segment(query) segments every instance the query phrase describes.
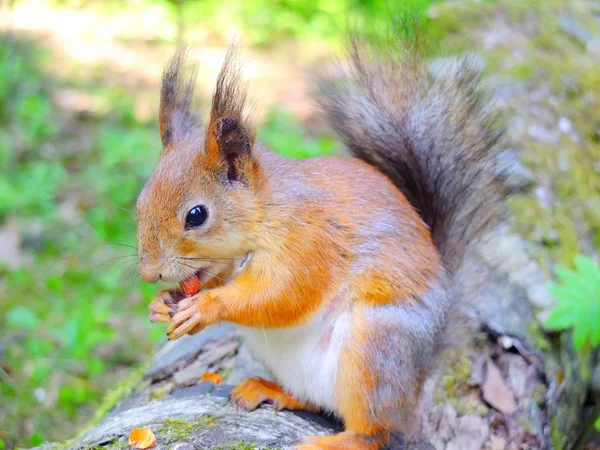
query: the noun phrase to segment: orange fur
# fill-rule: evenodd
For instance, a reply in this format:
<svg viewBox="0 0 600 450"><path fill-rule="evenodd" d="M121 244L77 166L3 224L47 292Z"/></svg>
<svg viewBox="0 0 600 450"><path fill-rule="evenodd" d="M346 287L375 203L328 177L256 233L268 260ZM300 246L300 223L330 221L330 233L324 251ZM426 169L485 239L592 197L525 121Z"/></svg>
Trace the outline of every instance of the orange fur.
<svg viewBox="0 0 600 450"><path fill-rule="evenodd" d="M354 334L352 343L348 342L340 357L338 375L336 382L336 392L340 411L345 420L346 428L364 435L372 435L380 432L380 427L375 423L369 413L369 395L356 395L361 392L367 392L373 389L377 381L377 374L372 371L363 353L369 338L369 330L361 327L364 320L360 312L354 316L353 326L356 330ZM355 308L365 308L356 305Z"/></svg>
<svg viewBox="0 0 600 450"><path fill-rule="evenodd" d="M396 411L400 414L404 414L402 432L407 435L416 436L419 431L419 426L417 413L420 390L425 379L419 379L415 395L407 397L386 398L383 404L373 405L371 394L382 381L377 372L373 370L374 362L371 357L372 347L385 348L386 342L381 338L390 332L382 323L378 332L374 332L373 325L365 318L365 314L370 306L362 301L355 306L352 326L353 332L352 337L348 340L340 358L336 390L339 408L347 429L363 436L379 436L386 430L394 430L397 417L388 418L374 415L374 411L379 409Z"/></svg>
<svg viewBox="0 0 600 450"><path fill-rule="evenodd" d="M303 438L293 449L298 450L378 450L384 446L388 438L385 433L377 435L367 436L351 431L346 431L333 436L316 436Z"/></svg>

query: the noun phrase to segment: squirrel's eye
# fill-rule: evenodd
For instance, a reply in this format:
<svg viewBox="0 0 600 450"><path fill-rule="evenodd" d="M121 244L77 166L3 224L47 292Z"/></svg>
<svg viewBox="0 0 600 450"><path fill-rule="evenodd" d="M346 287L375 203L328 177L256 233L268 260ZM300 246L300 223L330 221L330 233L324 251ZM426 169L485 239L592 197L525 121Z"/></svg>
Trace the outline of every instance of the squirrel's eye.
<svg viewBox="0 0 600 450"><path fill-rule="evenodd" d="M205 206L201 205L197 205L190 210L187 215L185 221L185 228L188 229L198 227L205 223L208 217L208 212Z"/></svg>

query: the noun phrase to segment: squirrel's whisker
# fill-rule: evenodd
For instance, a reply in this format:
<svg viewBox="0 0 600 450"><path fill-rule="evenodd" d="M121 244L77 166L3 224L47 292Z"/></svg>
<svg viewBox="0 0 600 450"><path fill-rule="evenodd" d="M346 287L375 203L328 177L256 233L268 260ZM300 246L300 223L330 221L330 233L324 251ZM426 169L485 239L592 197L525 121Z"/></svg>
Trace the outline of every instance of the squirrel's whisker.
<svg viewBox="0 0 600 450"><path fill-rule="evenodd" d="M138 263L139 262L135 261L127 266L128 267L124 268L122 273L119 278L119 280L120 282L124 280L124 276L128 276L127 273L130 269L135 268Z"/></svg>
<svg viewBox="0 0 600 450"><path fill-rule="evenodd" d="M204 269L203 270L212 275L216 278L224 283L228 282L226 281L228 280L224 278L211 271ZM245 293L245 291L240 288L236 283L231 280L227 283L238 289L240 292Z"/></svg>
<svg viewBox="0 0 600 450"><path fill-rule="evenodd" d="M119 255L121 256L117 256L111 257L100 263L101 267L102 266L106 264L114 262L116 260L123 260L126 258L136 257L137 259L137 255ZM117 264L121 263L123 261L119 261Z"/></svg>
<svg viewBox="0 0 600 450"><path fill-rule="evenodd" d="M125 247L133 249L137 251L137 247L135 246L130 245L121 243L109 243L109 245L111 245Z"/></svg>
<svg viewBox="0 0 600 450"><path fill-rule="evenodd" d="M187 260L209 261L232 261L237 259L239 258L211 258L191 257L186 257L176 256L173 258Z"/></svg>

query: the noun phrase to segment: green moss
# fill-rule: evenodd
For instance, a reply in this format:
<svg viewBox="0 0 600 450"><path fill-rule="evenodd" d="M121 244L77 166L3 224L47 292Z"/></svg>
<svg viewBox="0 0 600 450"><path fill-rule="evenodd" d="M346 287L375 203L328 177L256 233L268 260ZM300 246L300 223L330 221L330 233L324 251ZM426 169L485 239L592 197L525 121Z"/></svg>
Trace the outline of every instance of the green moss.
<svg viewBox="0 0 600 450"><path fill-rule="evenodd" d="M534 390L532 394L532 399L538 407L542 407L545 404L546 400L546 390L547 390L545 386L541 384L539 384Z"/></svg>
<svg viewBox="0 0 600 450"><path fill-rule="evenodd" d="M102 445L98 445L90 448L90 450L125 450L129 449L128 443L124 439L116 438L111 441L107 443Z"/></svg>
<svg viewBox="0 0 600 450"><path fill-rule="evenodd" d="M534 74L537 69L536 67L531 65L528 61L522 61L515 64L510 68L509 73L513 77L519 80L526 80L531 78Z"/></svg>
<svg viewBox="0 0 600 450"><path fill-rule="evenodd" d="M226 368L228 369L219 370L218 372L221 376L223 381L226 381L230 375L232 370L230 369L232 368Z"/></svg>
<svg viewBox="0 0 600 450"><path fill-rule="evenodd" d="M459 398L450 403L455 407L458 416L475 415L480 417L484 417L489 413L490 409L479 401L475 401L467 402Z"/></svg>
<svg viewBox="0 0 600 450"><path fill-rule="evenodd" d="M472 365L467 355L462 355L458 361L451 367L449 373L442 378L441 383L443 390L451 397L457 396L467 386L467 382L472 372Z"/></svg>
<svg viewBox="0 0 600 450"><path fill-rule="evenodd" d="M518 423L525 432L532 434L536 434L534 429L531 423L527 417L523 414L519 413L516 418L516 419Z"/></svg>
<svg viewBox="0 0 600 450"><path fill-rule="evenodd" d="M596 87L600 84L600 74L594 69L595 61L585 51L579 42L561 29L560 20L564 15L565 3L556 1L538 2L534 5L527 5L527 9L535 7L534 16L522 9L515 0L506 0L499 2L518 21L527 18L535 20L537 25L522 36L519 50L525 52L523 63L518 63L507 70L509 75L526 81L528 90L550 87L551 91L547 101L540 102L540 106L553 116L556 123L545 124L554 128L562 116L570 120L578 137L574 139L561 133L560 142L549 144L527 137L519 143L523 150L520 156L536 175L536 179L550 191L554 197L549 208L542 206L539 201L530 194L517 196L509 202L515 214L517 229L531 241L541 243L539 254L545 254L552 263L571 265L575 255L581 252L580 243L583 238L591 238L597 247L600 242L600 216L597 212L600 205L600 180L593 168L600 157L600 143L593 138L596 128L595 113L600 107L600 96ZM489 68L492 73L507 73L503 66L510 57L510 50L498 46L485 53L486 60L491 63ZM572 5L568 10L574 21L591 32L595 28L585 12ZM525 105L515 105L516 109L529 107ZM520 29L527 29L518 23L514 24Z"/></svg>
<svg viewBox="0 0 600 450"><path fill-rule="evenodd" d="M165 434L171 439L179 441L185 439L203 427L220 419L218 416L211 416L195 421L188 421L184 419L167 419L164 421L164 425L159 431Z"/></svg>
<svg viewBox="0 0 600 450"><path fill-rule="evenodd" d="M600 94L596 88L600 83L600 72L594 69L597 63L585 50L580 42L564 31L560 20L567 14L580 26L598 37L596 24L587 9L577 4L567 4L561 0L550 0L543 2L523 2L519 0L497 0L483 3L437 4L431 8L428 31L431 54L447 53L458 54L466 50L479 52L485 60L486 75L508 77L526 83L527 92L551 87L550 95L538 103L556 122L541 124L555 130L560 117L568 117L578 136L576 140L562 132L559 142L550 144L528 136L518 142L524 163L531 168L538 182L554 195L550 207L546 207L531 193L516 196L509 201L515 217L517 230L532 242L540 244L536 253L543 268L550 274L555 263L570 265L575 255L582 251L580 243L584 238L591 239L596 247L600 247L600 181L594 168L600 158L600 141L595 136L597 127L596 112L600 107ZM480 31L487 30L504 26L515 27L514 38L483 48ZM529 113L530 100L523 96L514 105L515 113ZM520 57L515 59L515 50L519 51ZM537 119L532 116L528 122L533 123ZM565 77L574 81L565 83Z"/></svg>
<svg viewBox="0 0 600 450"><path fill-rule="evenodd" d="M166 384L160 385L151 389L150 391L150 395L151 399L158 400L162 399L169 395L172 390L173 386L171 384L167 383Z"/></svg>
<svg viewBox="0 0 600 450"><path fill-rule="evenodd" d="M159 430L162 433L166 434L170 437L176 440L183 440L191 434L193 430L193 424L187 420L181 419L168 419L164 421L164 427Z"/></svg>
<svg viewBox="0 0 600 450"><path fill-rule="evenodd" d="M555 450L562 450L564 447L564 439L561 435L559 429L558 421L556 416L552 416L550 421L551 429L551 439Z"/></svg>
<svg viewBox="0 0 600 450"><path fill-rule="evenodd" d="M430 16L425 25L426 41L428 54L432 56L443 56L449 54L458 54L473 50L474 46L473 42L468 38L468 32L472 27L473 23L485 24L490 22L492 16L490 13L491 9L490 5L472 4L466 3L462 4L454 3L450 5L445 5L443 1L433 5L430 9Z"/></svg>
<svg viewBox="0 0 600 450"><path fill-rule="evenodd" d="M536 347L540 350L545 351L552 351L552 346L546 335L541 328L537 320L533 319L530 323L528 329L528 341L533 342Z"/></svg>
<svg viewBox="0 0 600 450"><path fill-rule="evenodd" d="M247 444L241 441L237 443L229 446L224 446L216 448L215 450L257 450L260 448L255 444Z"/></svg>
<svg viewBox="0 0 600 450"><path fill-rule="evenodd" d="M473 401L472 397L468 395L469 389L468 381L472 372L472 362L466 354L459 355L448 355L448 359L456 362L448 369L448 373L442 377L435 392L434 397L435 402L439 404L445 403L453 406L456 410L459 416L470 414L474 414L480 416L486 415L490 410L479 401Z"/></svg>

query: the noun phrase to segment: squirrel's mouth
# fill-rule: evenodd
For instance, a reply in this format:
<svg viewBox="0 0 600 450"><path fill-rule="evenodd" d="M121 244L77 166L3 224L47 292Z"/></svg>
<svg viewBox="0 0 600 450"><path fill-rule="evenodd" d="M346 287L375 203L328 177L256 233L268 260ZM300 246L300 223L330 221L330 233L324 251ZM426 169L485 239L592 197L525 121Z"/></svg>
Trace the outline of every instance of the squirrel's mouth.
<svg viewBox="0 0 600 450"><path fill-rule="evenodd" d="M180 298L174 299L174 300L178 301L184 298L193 296L199 293L207 282L216 275L209 271L207 267L199 269L190 276L179 282L179 286L173 294ZM234 274L244 269L247 264L250 260L252 256L252 252L248 252L236 265L238 266L234 270Z"/></svg>

